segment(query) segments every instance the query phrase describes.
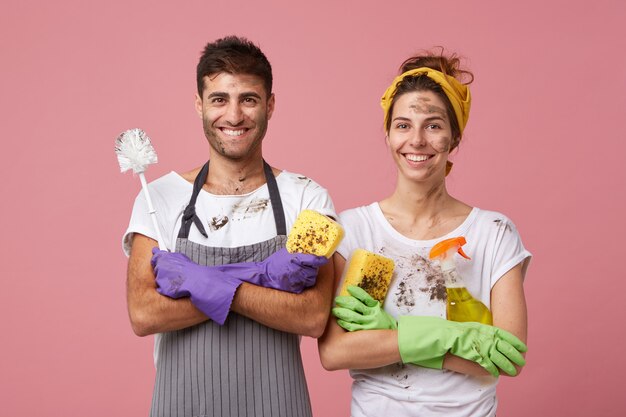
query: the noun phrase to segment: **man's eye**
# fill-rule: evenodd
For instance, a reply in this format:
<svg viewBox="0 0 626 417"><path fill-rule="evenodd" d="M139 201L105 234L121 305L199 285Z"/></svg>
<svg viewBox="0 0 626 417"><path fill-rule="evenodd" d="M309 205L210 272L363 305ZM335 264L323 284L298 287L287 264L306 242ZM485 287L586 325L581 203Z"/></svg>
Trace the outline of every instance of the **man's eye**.
<svg viewBox="0 0 626 417"><path fill-rule="evenodd" d="M441 127L437 124L429 124L428 126L427 124L427 129L440 129Z"/></svg>
<svg viewBox="0 0 626 417"><path fill-rule="evenodd" d="M212 103L221 104L219 103L224 103L224 99L220 97L215 97L211 100Z"/></svg>
<svg viewBox="0 0 626 417"><path fill-rule="evenodd" d="M401 123L396 125L396 127L399 129L404 129L408 128L408 125L404 123Z"/></svg>
<svg viewBox="0 0 626 417"><path fill-rule="evenodd" d="M247 98L244 98L243 102L247 104L256 104L257 102L258 101L254 98L250 97L245 97Z"/></svg>

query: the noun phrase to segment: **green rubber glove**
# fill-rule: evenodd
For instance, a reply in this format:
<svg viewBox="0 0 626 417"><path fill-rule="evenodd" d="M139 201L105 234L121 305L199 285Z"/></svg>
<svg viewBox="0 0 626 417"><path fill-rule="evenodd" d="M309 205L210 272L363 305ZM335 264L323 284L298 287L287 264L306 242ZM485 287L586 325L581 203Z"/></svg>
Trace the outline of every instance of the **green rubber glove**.
<svg viewBox="0 0 626 417"><path fill-rule="evenodd" d="M441 369L444 355L448 352L465 359L476 362L488 371L492 376L499 376L499 369L512 376L518 374L513 364L521 366L525 365L525 361L520 352L527 352L527 346L512 334L496 327L474 322L456 322L434 317L412 316L400 316L398 323L398 343L401 357L403 362Z"/></svg>
<svg viewBox="0 0 626 417"><path fill-rule="evenodd" d="M338 307L332 309L333 315L338 318L337 323L344 329L349 331L383 329L397 329L396 320L382 309L381 303L369 295L366 291L359 287L355 286L348 286L347 290L351 296L339 296L335 298L335 302Z"/></svg>

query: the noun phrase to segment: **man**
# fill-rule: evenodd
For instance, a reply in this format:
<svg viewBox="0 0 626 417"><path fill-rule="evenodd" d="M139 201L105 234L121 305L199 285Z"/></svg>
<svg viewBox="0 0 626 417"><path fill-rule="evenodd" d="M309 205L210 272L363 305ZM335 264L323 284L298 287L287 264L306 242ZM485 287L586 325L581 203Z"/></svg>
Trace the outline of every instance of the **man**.
<svg viewBox="0 0 626 417"><path fill-rule="evenodd" d="M281 416L312 415L299 349L299 334L318 338L323 333L330 309L333 286L332 265L320 257L288 254L284 248L286 234L300 211L307 208L335 217L333 205L326 190L308 178L276 169L264 163L261 146L275 105L270 64L259 48L246 39L230 36L206 45L197 68L198 91L194 102L210 147L210 163L181 175L172 172L154 181L150 186L166 246L176 253L154 250L157 244L144 196L137 196L129 227L124 237L125 251L130 254L127 287L128 308L133 331L140 336L155 334L155 363L157 370L151 416ZM280 276L302 281L299 289L287 288Z"/></svg>

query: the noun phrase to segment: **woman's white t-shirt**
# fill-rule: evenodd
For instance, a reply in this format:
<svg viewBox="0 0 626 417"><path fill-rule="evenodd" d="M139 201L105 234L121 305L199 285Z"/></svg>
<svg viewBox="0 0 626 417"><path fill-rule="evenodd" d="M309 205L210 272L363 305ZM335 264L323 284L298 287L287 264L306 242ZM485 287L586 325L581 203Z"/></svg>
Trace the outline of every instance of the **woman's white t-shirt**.
<svg viewBox="0 0 626 417"><path fill-rule="evenodd" d="M462 248L472 260L456 256L457 269L470 293L490 308L490 290L503 275L519 263L523 263L523 275L532 256L524 247L514 224L505 216L500 213L473 208L466 220L455 230L438 239L425 241L409 239L395 230L384 216L377 202L370 205L344 211L339 216L340 222L345 229L345 236L337 251L348 260L353 250L360 248L394 259L395 269L384 304L384 310L395 317L406 315L446 317L446 296L445 283L438 263L428 259L430 250L438 241L463 235L467 242ZM352 416L431 416L438 415L452 417L481 416L494 416L497 404L496 395L497 378L469 376L451 371L431 369L399 363L381 368L350 371L353 380Z"/></svg>

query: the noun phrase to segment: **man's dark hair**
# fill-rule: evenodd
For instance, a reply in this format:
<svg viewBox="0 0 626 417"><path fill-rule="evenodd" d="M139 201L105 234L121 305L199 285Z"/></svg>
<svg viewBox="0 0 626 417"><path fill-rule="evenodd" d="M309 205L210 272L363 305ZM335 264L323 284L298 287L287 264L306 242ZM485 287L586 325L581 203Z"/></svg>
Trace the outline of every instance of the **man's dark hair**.
<svg viewBox="0 0 626 417"><path fill-rule="evenodd" d="M201 98L204 88L204 77L221 73L254 75L260 77L263 81L266 92L269 98L272 91L272 71L270 63L259 47L245 38L234 36L228 36L207 44L204 49L197 67L197 83L198 93Z"/></svg>

